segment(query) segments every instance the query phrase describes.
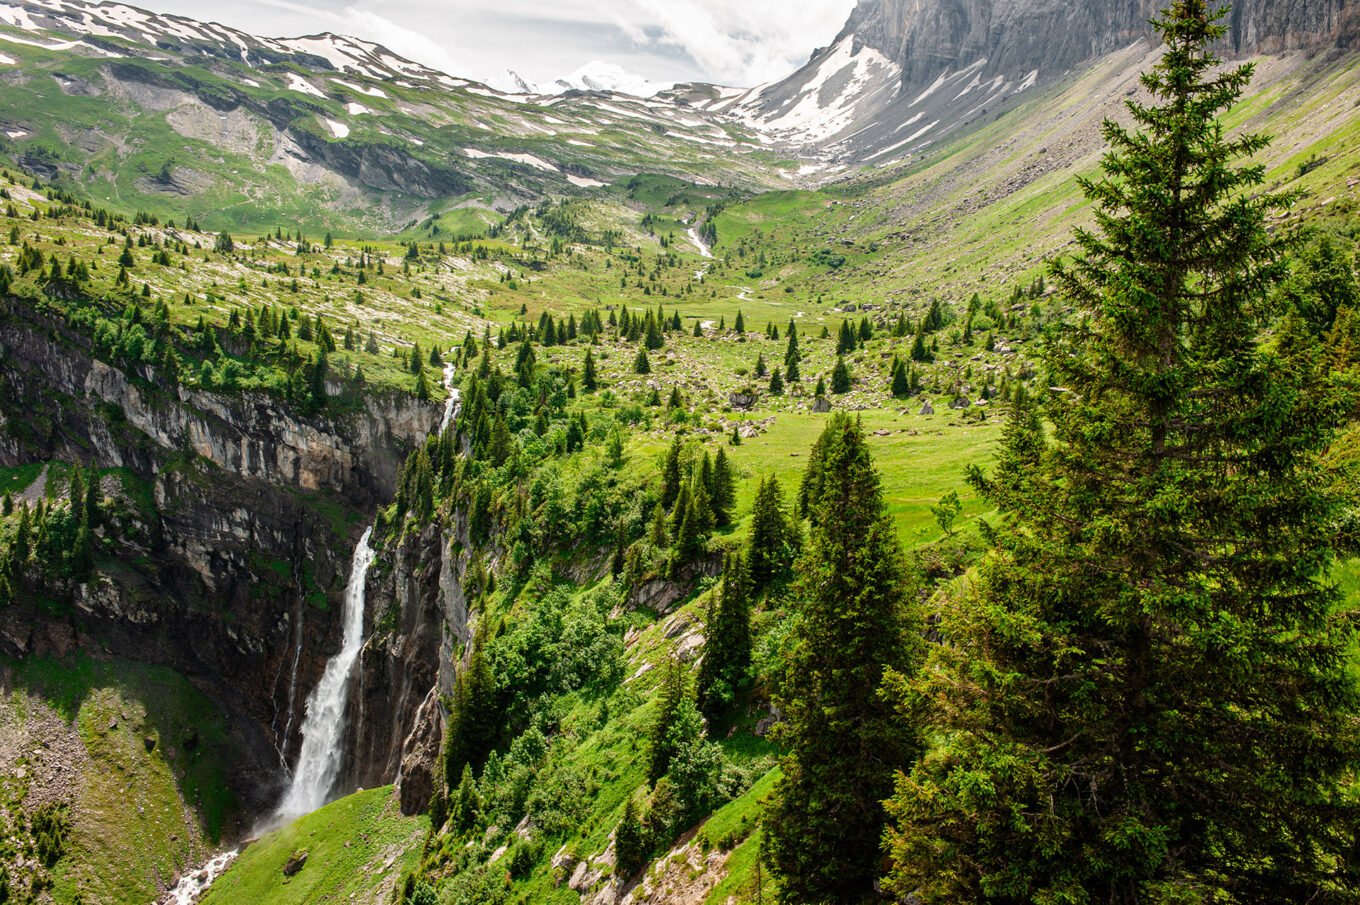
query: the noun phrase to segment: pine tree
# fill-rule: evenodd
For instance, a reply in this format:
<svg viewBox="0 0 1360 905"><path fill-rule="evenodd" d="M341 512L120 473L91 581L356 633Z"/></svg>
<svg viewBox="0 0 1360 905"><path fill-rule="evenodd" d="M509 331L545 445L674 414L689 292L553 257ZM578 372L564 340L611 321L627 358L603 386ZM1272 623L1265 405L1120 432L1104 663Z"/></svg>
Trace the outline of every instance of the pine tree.
<svg viewBox="0 0 1360 905"><path fill-rule="evenodd" d="M843 357L839 357L832 372L831 389L834 394L841 395L849 392L852 386L850 371Z"/></svg>
<svg viewBox="0 0 1360 905"><path fill-rule="evenodd" d="M675 751L670 731L687 691L684 666L677 656L670 655L663 667L664 671L661 698L657 715L652 725L649 736L648 781L654 784L669 771Z"/></svg>
<svg viewBox="0 0 1360 905"><path fill-rule="evenodd" d="M651 373L651 368L649 359L645 348L639 348L637 355L634 362L634 373L641 375L646 375Z"/></svg>
<svg viewBox="0 0 1360 905"><path fill-rule="evenodd" d="M668 448L662 470L661 501L661 506L668 511L675 504L681 492L683 484L682 456L683 446L680 437L676 435Z"/></svg>
<svg viewBox="0 0 1360 905"><path fill-rule="evenodd" d="M928 901L1210 902L1355 901L1360 890L1354 769L1360 696L1350 672L1355 633L1336 613L1338 597L1328 581L1336 509L1316 461L1339 419L1338 399L1306 340L1269 348L1260 339L1272 313L1265 296L1285 275L1283 238L1267 231L1266 220L1289 200L1262 190L1264 166L1239 163L1267 147L1257 135L1228 136L1216 117L1234 105L1251 79L1251 66L1222 69L1209 49L1226 31L1205 0L1179 0L1155 22L1166 52L1142 81L1154 104L1127 103L1138 132L1107 122L1103 179L1081 183L1097 209L1097 230L1077 232L1079 258L1051 269L1079 316L1055 341L1047 366L1062 388L1044 408L1053 439L1046 443L1037 412L1017 410L991 478L971 469L970 480L1005 519L967 597L944 611L939 644L909 699L943 703L924 714L941 747L898 782L890 840L892 890Z"/></svg>
<svg viewBox="0 0 1360 905"><path fill-rule="evenodd" d="M749 537L747 558L751 582L756 591L762 590L773 582L786 577L799 548L798 529L790 520L786 510L782 488L777 478L770 474L760 482L753 507L751 532Z"/></svg>
<svg viewBox="0 0 1360 905"><path fill-rule="evenodd" d="M745 560L739 553L727 557L721 589L712 596L705 624L705 647L697 682L697 706L711 727L747 683L751 654L750 601L751 593L750 573Z"/></svg>
<svg viewBox="0 0 1360 905"><path fill-rule="evenodd" d="M860 425L843 413L836 413L815 447L816 468L810 467L810 541L798 565L799 636L776 699L785 717L778 735L789 751L781 761L783 773L772 793L765 823L769 865L779 878L781 899L788 902L854 902L870 898L879 870L879 848L886 818L882 803L892 790L892 770L910 764L920 745L879 691L886 670L911 673L923 655L918 622L909 609L910 593L904 559Z"/></svg>
<svg viewBox="0 0 1360 905"><path fill-rule="evenodd" d="M582 381L582 386L585 391L589 392L593 392L598 388L596 366L592 351L588 346L583 364Z"/></svg>
<svg viewBox="0 0 1360 905"><path fill-rule="evenodd" d="M628 796L620 822L615 832L615 846L617 874L626 881L637 874L647 864L650 848L635 794Z"/></svg>
<svg viewBox="0 0 1360 905"><path fill-rule="evenodd" d="M848 320L841 323L838 339L837 354L842 356L854 352L857 346L857 333Z"/></svg>
<svg viewBox="0 0 1360 905"><path fill-rule="evenodd" d="M739 310L737 313L734 325L734 331L743 338L746 332L746 328L743 313Z"/></svg>
<svg viewBox="0 0 1360 905"><path fill-rule="evenodd" d="M911 383L906 366L901 361L894 359L891 376L890 389L892 395L896 398L905 398L911 395Z"/></svg>
<svg viewBox="0 0 1360 905"><path fill-rule="evenodd" d="M443 757L446 785L456 789L466 769L479 770L493 749L498 729L499 717L495 703L495 683L485 654L486 630L479 628L467 666L458 673L455 681L453 699L445 731Z"/></svg>
<svg viewBox="0 0 1360 905"><path fill-rule="evenodd" d="M736 480L730 459L724 449L720 447L715 457L710 490L710 498L716 527L724 527L730 525L736 499Z"/></svg>
<svg viewBox="0 0 1360 905"><path fill-rule="evenodd" d="M772 374L769 385L769 391L772 396L782 396L784 392L784 384L780 369L776 368Z"/></svg>

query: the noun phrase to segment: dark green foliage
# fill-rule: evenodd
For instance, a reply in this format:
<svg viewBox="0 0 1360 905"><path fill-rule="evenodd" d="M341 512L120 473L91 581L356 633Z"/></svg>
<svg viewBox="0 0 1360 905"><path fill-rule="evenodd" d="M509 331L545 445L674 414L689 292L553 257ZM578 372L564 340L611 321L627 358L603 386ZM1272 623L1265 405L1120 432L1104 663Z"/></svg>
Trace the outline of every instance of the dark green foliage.
<svg viewBox="0 0 1360 905"><path fill-rule="evenodd" d="M776 368L771 376L769 387L770 394L774 396L782 396L784 393L784 382L781 374L780 369Z"/></svg>
<svg viewBox="0 0 1360 905"><path fill-rule="evenodd" d="M502 728L495 693L495 683L486 657L484 629L475 640L471 656L466 667L460 671L455 683L453 698L445 731L443 758L445 780L448 788L456 788L466 769L479 769L493 749Z"/></svg>
<svg viewBox="0 0 1360 905"><path fill-rule="evenodd" d="M837 354L841 356L848 354L853 353L857 347L858 341L858 334L854 327L852 327L850 321L843 321L839 330L837 348Z"/></svg>
<svg viewBox="0 0 1360 905"><path fill-rule="evenodd" d="M841 395L849 392L852 386L852 381L849 367L842 356L833 368L831 380L831 389L834 394Z"/></svg>
<svg viewBox="0 0 1360 905"><path fill-rule="evenodd" d="M1204 0L1179 0L1156 21L1167 51L1142 81L1155 104L1127 103L1138 132L1107 122L1103 180L1082 182L1097 211L1097 230L1078 232L1079 257L1052 270L1080 317L1056 337L1048 361L1052 381L1068 392L1051 394L1043 415L1053 425L1046 443L1040 413L1017 405L993 476L971 470L970 481L1005 517L969 594L946 608L931 663L903 700L922 713L940 747L897 783L890 844L893 892L928 902L1355 902L1360 895L1355 776L1359 699L1351 668L1356 633L1328 581L1337 508L1317 462L1343 409L1306 333L1296 330L1274 349L1260 341L1272 318L1271 291L1286 275L1283 241L1265 223L1290 200L1262 191L1264 167L1240 164L1267 146L1257 135L1228 136L1215 117L1234 105L1251 78L1251 67L1221 68L1209 50L1226 32Z"/></svg>
<svg viewBox="0 0 1360 905"><path fill-rule="evenodd" d="M898 359L894 357L890 380L890 392L896 398L905 398L911 395L912 389L911 383L906 366Z"/></svg>
<svg viewBox="0 0 1360 905"><path fill-rule="evenodd" d="M669 771L676 750L671 730L683 701L687 695L684 664L676 657L670 656L662 667L664 671L661 697L658 712L649 734L648 782L654 784Z"/></svg>
<svg viewBox="0 0 1360 905"><path fill-rule="evenodd" d="M747 558L750 579L756 591L762 590L772 583L786 577L800 546L798 529L786 512L782 488L777 478L771 474L761 480L753 507L751 532L748 544Z"/></svg>
<svg viewBox="0 0 1360 905"><path fill-rule="evenodd" d="M651 368L646 348L640 348L635 358L633 371L637 374L642 375L646 375L651 373Z"/></svg>
<svg viewBox="0 0 1360 905"><path fill-rule="evenodd" d="M809 544L799 561L796 606L801 619L799 635L775 698L785 717L779 737L788 748L765 821L768 863L779 878L781 899L788 902L854 902L869 898L880 871L879 845L886 817L881 803L892 790L892 770L911 764L919 748L913 729L899 719L879 690L886 670L914 673L923 649L904 560L860 424L843 413L836 413L814 448L805 483L811 530Z"/></svg>
<svg viewBox="0 0 1360 905"><path fill-rule="evenodd" d="M615 833L615 846L617 874L626 880L636 875L649 861L650 848L635 795L630 795L627 799L622 817Z"/></svg>
<svg viewBox="0 0 1360 905"><path fill-rule="evenodd" d="M1344 309L1355 310L1360 303L1360 288L1357 284L1353 256L1348 254L1337 239L1324 234L1305 246L1297 257L1294 271L1281 287L1281 295L1302 318L1311 332L1320 337L1331 330L1337 318L1338 312Z"/></svg>
<svg viewBox="0 0 1360 905"><path fill-rule="evenodd" d="M590 392L594 392L598 387L596 366L592 350L587 348L583 364L582 377L582 386L585 391Z"/></svg>
<svg viewBox="0 0 1360 905"><path fill-rule="evenodd" d="M751 653L751 576L745 559L739 554L729 555L725 567L721 590L711 598L705 626L705 648L697 682L697 702L699 710L711 727L722 712L731 705L738 693L748 684Z"/></svg>
<svg viewBox="0 0 1360 905"><path fill-rule="evenodd" d="M736 500L736 479L730 459L724 449L720 447L715 457L711 480L709 484L709 496L716 527L727 527L730 523Z"/></svg>

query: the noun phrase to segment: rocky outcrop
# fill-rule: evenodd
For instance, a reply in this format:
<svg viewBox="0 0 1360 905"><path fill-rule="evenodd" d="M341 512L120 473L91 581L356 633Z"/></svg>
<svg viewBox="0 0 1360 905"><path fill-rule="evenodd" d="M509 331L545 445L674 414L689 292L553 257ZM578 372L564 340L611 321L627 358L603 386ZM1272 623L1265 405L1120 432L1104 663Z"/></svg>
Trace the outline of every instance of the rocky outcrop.
<svg viewBox="0 0 1360 905"><path fill-rule="evenodd" d="M473 556L465 517L456 511L449 516L451 525L433 523L386 546L370 579L369 599L383 602L370 616L374 625L361 657L354 729L354 759L348 772L353 787L369 787L398 779L403 813L412 814L425 810L432 792L444 721L442 700L451 694L457 670L472 638L464 581Z"/></svg>
<svg viewBox="0 0 1360 905"><path fill-rule="evenodd" d="M860 0L845 29L859 41L878 50L902 67L902 82L921 91L948 69L959 70L985 59L981 81L1002 74L1022 79L1033 69L1057 74L1090 58L1110 53L1136 40L1153 37L1148 21L1166 6L1164 0L1096 0L1081 4L1060 0ZM1235 0L1226 23L1230 27L1225 49L1233 53L1272 52L1352 39L1355 33L1359 5L1352 0Z"/></svg>
<svg viewBox="0 0 1360 905"><path fill-rule="evenodd" d="M398 466L411 446L438 423L440 407L395 395L373 397L356 413L338 419L306 416L263 394L212 394L175 385L148 368L127 371L96 359L83 339L60 322L12 301L0 307L0 466L57 460L117 470L126 477L105 479L108 495L128 499L126 523L108 535L119 567L102 569L89 583L52 588L43 603L24 595L0 608L0 651L10 656L43 655L58 657L80 651L169 667L189 678L227 711L238 757L233 785L250 812L273 806L284 771L296 748L307 695L340 643L339 607L357 534L374 506L392 495Z"/></svg>
<svg viewBox="0 0 1360 905"><path fill-rule="evenodd" d="M1037 88L1054 83L1081 66L1136 44L1144 51L1133 62L1141 64L1156 35L1148 22L1166 5L1164 0L1095 0L1079 4L1061 0L861 0L833 44L816 52L806 66L784 81L756 90L736 104L737 111L779 140L840 159L878 163L924 150L972 123L987 121ZM1360 3L1355 0L1236 0L1224 22L1228 30L1220 50L1229 56L1281 52L1329 45L1352 46L1360 36Z"/></svg>
<svg viewBox="0 0 1360 905"><path fill-rule="evenodd" d="M330 490L365 506L389 499L395 491L396 471L406 452L439 424L440 407L398 394L365 396L365 412L344 418L304 417L261 393L217 394L174 385L148 365L131 372L95 359L81 337L64 329L58 321L16 308L0 325L0 357L6 361L4 376L16 397L40 398L46 392L74 403L53 412L43 436L0 424L0 462L11 464L36 454L46 458L84 459L90 446L99 451L102 465L150 472L158 451L191 452L234 477L309 490ZM112 423L93 414L102 406L121 415Z"/></svg>

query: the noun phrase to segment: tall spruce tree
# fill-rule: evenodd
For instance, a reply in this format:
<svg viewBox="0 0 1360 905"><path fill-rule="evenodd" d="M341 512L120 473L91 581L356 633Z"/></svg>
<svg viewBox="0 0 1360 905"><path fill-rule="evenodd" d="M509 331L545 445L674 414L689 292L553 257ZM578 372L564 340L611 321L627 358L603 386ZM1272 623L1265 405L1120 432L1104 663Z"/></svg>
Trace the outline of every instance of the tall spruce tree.
<svg viewBox="0 0 1360 905"><path fill-rule="evenodd" d="M1079 314L1049 351L1052 380L1067 391L1049 396L1052 442L1045 443L1038 414L1022 403L1010 427L994 476L971 471L970 480L1005 519L967 597L945 609L939 647L904 701L931 701L923 716L940 746L898 782L889 841L892 891L928 902L1340 902L1360 899L1360 822L1354 794L1358 700L1348 653L1355 639L1328 581L1335 510L1316 462L1342 410L1327 377L1309 357L1262 344L1270 291L1285 275L1283 242L1264 225L1289 199L1261 191L1265 168L1241 163L1267 146L1259 136L1228 137L1216 116L1232 106L1250 81L1251 66L1222 69L1209 49L1226 31L1205 0L1179 0L1156 20L1166 53L1143 80L1152 104L1128 103L1137 132L1107 122L1103 179L1081 183L1097 208L1097 230L1078 232L1079 258L1052 270Z"/></svg>
<svg viewBox="0 0 1360 905"><path fill-rule="evenodd" d="M880 870L880 842L887 816L881 803L893 789L893 771L911 763L919 747L913 730L898 718L879 689L886 670L911 672L922 659L922 646L902 552L859 421L837 412L814 449L819 460L809 489L810 541L798 567L797 604L801 627L776 698L785 717L779 735L787 749L765 822L769 865L779 878L781 898L787 902L856 902L870 898Z"/></svg>
<svg viewBox="0 0 1360 905"><path fill-rule="evenodd" d="M763 478L758 488L753 508L747 558L751 580L755 590L762 590L772 582L786 575L799 548L799 534L796 526L791 523L785 508L782 487L774 475Z"/></svg>
<svg viewBox="0 0 1360 905"><path fill-rule="evenodd" d="M750 572L746 561L739 553L727 556L721 589L712 596L705 626L706 643L697 681L697 707L711 727L747 683L751 654L750 598L751 590Z"/></svg>

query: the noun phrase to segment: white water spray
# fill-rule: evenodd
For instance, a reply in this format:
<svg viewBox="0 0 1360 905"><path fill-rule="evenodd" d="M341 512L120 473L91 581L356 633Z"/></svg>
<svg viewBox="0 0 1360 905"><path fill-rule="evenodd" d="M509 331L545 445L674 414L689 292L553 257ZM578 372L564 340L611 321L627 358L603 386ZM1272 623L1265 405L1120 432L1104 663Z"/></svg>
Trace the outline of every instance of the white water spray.
<svg viewBox="0 0 1360 905"><path fill-rule="evenodd" d="M343 607L343 647L327 664L321 680L308 700L302 730L302 747L289 787L276 813L282 820L291 820L320 808L330 799L341 765L342 753L339 746L346 726L346 711L353 668L363 644L366 578L375 554L370 544L371 527L364 532L355 551Z"/></svg>
<svg viewBox="0 0 1360 905"><path fill-rule="evenodd" d="M703 258L711 260L714 256L710 248L703 240L697 228L698 227L690 227L686 233Z"/></svg>
<svg viewBox="0 0 1360 905"><path fill-rule="evenodd" d="M453 422L457 416L461 397L460 390L452 386L455 373L454 365L450 363L445 365L444 374L444 384L449 393L449 397L446 402L440 429L441 435ZM454 350L450 350L450 355L454 354Z"/></svg>
<svg viewBox="0 0 1360 905"><path fill-rule="evenodd" d="M217 855L201 868L182 877L179 882L161 901L165 905L194 905L218 877L222 875L239 854L239 850L231 850Z"/></svg>

